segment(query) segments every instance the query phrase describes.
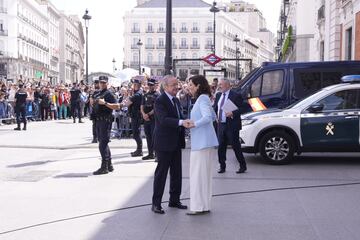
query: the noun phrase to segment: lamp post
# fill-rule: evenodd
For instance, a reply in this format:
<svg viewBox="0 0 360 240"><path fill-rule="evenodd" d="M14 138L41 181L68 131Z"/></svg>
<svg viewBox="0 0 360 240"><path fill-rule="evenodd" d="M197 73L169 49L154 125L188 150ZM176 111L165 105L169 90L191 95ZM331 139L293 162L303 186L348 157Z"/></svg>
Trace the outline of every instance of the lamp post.
<svg viewBox="0 0 360 240"><path fill-rule="evenodd" d="M235 38L232 40L235 42L236 48L236 80L240 79L239 78L239 63L238 52L239 54L238 43L240 42L240 38L239 40L238 35L235 35Z"/></svg>
<svg viewBox="0 0 360 240"><path fill-rule="evenodd" d="M215 37L216 33L216 13L220 11L219 8L216 7L217 4L214 0L212 7L210 9L210 13L211 11L214 15L213 26L213 51L214 55L216 51L216 46L215 42L216 36Z"/></svg>
<svg viewBox="0 0 360 240"><path fill-rule="evenodd" d="M140 38L139 41L137 43L138 48L139 52L139 75L141 75L142 74L141 69L141 46L144 44L140 41L142 40Z"/></svg>
<svg viewBox="0 0 360 240"><path fill-rule="evenodd" d="M89 22L91 18L92 17L88 14L88 10L86 8L84 16L83 17L85 23L86 33L86 84L90 83L88 81L88 55L89 57L88 50L88 30Z"/></svg>
<svg viewBox="0 0 360 240"><path fill-rule="evenodd" d="M165 62L165 75L167 75L171 74L172 66L172 0L167 0L166 11L166 43Z"/></svg>

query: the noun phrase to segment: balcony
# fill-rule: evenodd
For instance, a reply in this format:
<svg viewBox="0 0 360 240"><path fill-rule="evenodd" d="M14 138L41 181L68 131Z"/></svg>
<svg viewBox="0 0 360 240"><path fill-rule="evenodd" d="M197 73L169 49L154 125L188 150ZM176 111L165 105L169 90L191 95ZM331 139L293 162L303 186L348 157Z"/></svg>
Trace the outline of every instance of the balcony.
<svg viewBox="0 0 360 240"><path fill-rule="evenodd" d="M200 30L197 28L192 28L191 32L194 33L200 33Z"/></svg>
<svg viewBox="0 0 360 240"><path fill-rule="evenodd" d="M133 28L131 31L133 33L140 33L140 29Z"/></svg>
<svg viewBox="0 0 360 240"><path fill-rule="evenodd" d="M190 45L192 46L189 48L194 49L200 49L200 45L198 44L194 45Z"/></svg>
<svg viewBox="0 0 360 240"><path fill-rule="evenodd" d="M179 47L179 49L189 49L189 46L184 44L181 44Z"/></svg>
<svg viewBox="0 0 360 240"><path fill-rule="evenodd" d="M153 44L146 44L145 47L145 49L155 49L155 45Z"/></svg>
<svg viewBox="0 0 360 240"><path fill-rule="evenodd" d="M132 44L131 47L131 49L138 49L139 48L137 44Z"/></svg>
<svg viewBox="0 0 360 240"><path fill-rule="evenodd" d="M0 30L0 36L8 36L8 31L6 30Z"/></svg>
<svg viewBox="0 0 360 240"><path fill-rule="evenodd" d="M0 13L5 13L6 15L7 11L7 8L0 7Z"/></svg>
<svg viewBox="0 0 360 240"><path fill-rule="evenodd" d="M146 33L154 33L154 30L151 28L147 28L146 31Z"/></svg>
<svg viewBox="0 0 360 240"><path fill-rule="evenodd" d="M157 47L157 49L165 49L165 45L163 44L158 44Z"/></svg>
<svg viewBox="0 0 360 240"><path fill-rule="evenodd" d="M213 33L214 32L213 28L207 28L206 31L206 33Z"/></svg>
<svg viewBox="0 0 360 240"><path fill-rule="evenodd" d="M180 33L188 33L188 29L186 28L181 28L180 31Z"/></svg>
<svg viewBox="0 0 360 240"><path fill-rule="evenodd" d="M159 33L165 33L167 31L163 28L158 28L157 31Z"/></svg>

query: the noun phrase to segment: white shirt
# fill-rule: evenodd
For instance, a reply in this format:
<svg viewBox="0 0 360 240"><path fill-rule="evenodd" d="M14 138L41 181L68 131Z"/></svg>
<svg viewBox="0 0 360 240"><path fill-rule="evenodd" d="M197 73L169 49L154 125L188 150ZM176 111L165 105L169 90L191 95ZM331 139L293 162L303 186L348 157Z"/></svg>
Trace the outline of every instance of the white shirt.
<svg viewBox="0 0 360 240"><path fill-rule="evenodd" d="M223 98L225 98L224 103L225 104L229 96L229 94L230 90L229 90L224 93L222 93L220 98L218 102L218 113L219 120L221 123L225 123L226 121L226 114L223 110L222 112L222 116L219 115L220 113L220 106L223 100ZM225 93L225 97L224 95Z"/></svg>

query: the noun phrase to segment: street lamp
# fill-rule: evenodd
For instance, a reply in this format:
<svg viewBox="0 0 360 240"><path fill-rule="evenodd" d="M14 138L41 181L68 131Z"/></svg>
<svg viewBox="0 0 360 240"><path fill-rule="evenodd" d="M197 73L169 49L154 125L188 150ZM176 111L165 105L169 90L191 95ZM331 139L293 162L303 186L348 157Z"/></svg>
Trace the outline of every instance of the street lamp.
<svg viewBox="0 0 360 240"><path fill-rule="evenodd" d="M83 17L85 23L86 33L86 84L90 83L88 81L88 54L89 56L88 51L88 30L89 22L91 18L92 17L88 14L88 10L86 8L84 16Z"/></svg>
<svg viewBox="0 0 360 240"><path fill-rule="evenodd" d="M239 40L238 35L235 35L235 38L232 40L235 42L236 48L236 80L240 79L239 78L239 65L238 52L239 54L238 43L240 42L240 38Z"/></svg>
<svg viewBox="0 0 360 240"><path fill-rule="evenodd" d="M166 0L166 41L165 60L165 75L167 75L171 74L172 68L172 0Z"/></svg>
<svg viewBox="0 0 360 240"><path fill-rule="evenodd" d="M215 55L215 49L216 47L215 42L216 26L216 13L220 11L219 8L216 7L217 4L214 0L212 7L210 8L210 12L214 13L213 28L213 52Z"/></svg>
<svg viewBox="0 0 360 240"><path fill-rule="evenodd" d="M142 40L140 38L139 41L137 43L138 48L139 52L139 74L140 76L142 72L141 69L141 46L144 44L140 41Z"/></svg>

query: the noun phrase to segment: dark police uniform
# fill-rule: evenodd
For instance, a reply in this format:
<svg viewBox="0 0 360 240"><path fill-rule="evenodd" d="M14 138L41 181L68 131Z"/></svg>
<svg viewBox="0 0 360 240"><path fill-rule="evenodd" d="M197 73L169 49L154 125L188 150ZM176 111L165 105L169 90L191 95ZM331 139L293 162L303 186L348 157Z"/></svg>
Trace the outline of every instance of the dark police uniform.
<svg viewBox="0 0 360 240"><path fill-rule="evenodd" d="M102 160L102 164L100 169L95 172L94 171L94 175L105 174L109 172L107 171L113 172L113 167L111 161L111 153L108 144L110 140L110 136L113 119L112 110L107 107L107 106L96 103L97 99L104 99L108 103L116 103L115 96L107 89L105 89L100 91L95 100L94 109L96 116L96 131L98 139L99 145L99 149L101 156ZM98 81L107 81L109 79L105 76L100 76Z"/></svg>
<svg viewBox="0 0 360 240"><path fill-rule="evenodd" d="M154 157L153 142L153 134L155 126L155 118L153 114L149 116L149 121L144 120L144 132L145 132L148 149L148 156L143 158L143 160L153 159ZM160 95L157 91L153 90L155 91L148 92L143 95L142 102L143 109L144 113L148 114L150 112L154 110L155 101L159 96ZM155 80L151 79L148 82L149 85L155 85Z"/></svg>
<svg viewBox="0 0 360 240"><path fill-rule="evenodd" d="M15 103L15 110L16 114L17 128L13 129L16 130L22 130L20 129L21 119L24 125L23 130L26 130L27 123L26 116L26 106L27 92L22 89L22 86L21 88L15 95L16 102Z"/></svg>
<svg viewBox="0 0 360 240"><path fill-rule="evenodd" d="M132 131L133 137L136 142L137 146L137 150L130 154L134 157L138 156L142 156L142 140L140 136L141 120L141 113L140 108L142 101L142 90L137 90L131 98L130 96L130 100L132 103L129 107L129 113L131 120ZM134 80L133 83L135 83L140 84L140 80Z"/></svg>
<svg viewBox="0 0 360 240"><path fill-rule="evenodd" d="M70 91L71 96L70 100L71 106L71 111L74 123L77 116L79 119L79 123L81 123L81 118L80 101L81 101L80 96L81 92L79 88L75 86L73 86Z"/></svg>
<svg viewBox="0 0 360 240"><path fill-rule="evenodd" d="M96 113L93 107L90 115L90 120L92 120L92 129L93 139L92 143L97 143L98 141L96 126ZM100 91L99 89L95 89L91 96L91 98L96 99L97 99L100 93Z"/></svg>

